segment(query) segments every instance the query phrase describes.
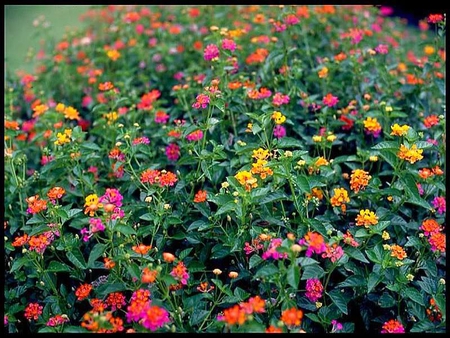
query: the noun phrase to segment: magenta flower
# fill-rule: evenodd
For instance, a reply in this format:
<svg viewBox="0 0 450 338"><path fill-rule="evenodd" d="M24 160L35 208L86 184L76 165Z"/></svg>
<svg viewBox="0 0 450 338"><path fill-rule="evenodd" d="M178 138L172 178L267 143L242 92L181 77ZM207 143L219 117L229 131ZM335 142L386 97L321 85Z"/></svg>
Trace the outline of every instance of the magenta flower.
<svg viewBox="0 0 450 338"><path fill-rule="evenodd" d="M287 258L287 253L281 253L277 251L277 248L281 246L282 242L282 238L273 238L270 243L268 250L261 255L262 259L266 260L270 258L272 258L276 260Z"/></svg>
<svg viewBox="0 0 450 338"><path fill-rule="evenodd" d="M211 61L212 59L220 57L219 56L219 48L214 44L208 44L204 50L204 59L207 61Z"/></svg>
<svg viewBox="0 0 450 338"><path fill-rule="evenodd" d="M282 93L278 92L275 94L274 94L272 102L274 106L280 106L284 104L288 104L290 100L289 96L287 95L283 95Z"/></svg>
<svg viewBox="0 0 450 338"><path fill-rule="evenodd" d="M392 319L383 324L382 328L381 333L405 333L404 327L403 326L399 321Z"/></svg>
<svg viewBox="0 0 450 338"><path fill-rule="evenodd" d="M103 196L99 197L99 202L105 204L113 204L117 207L121 207L122 203L123 197L118 189L112 188L107 188L105 193Z"/></svg>
<svg viewBox="0 0 450 338"><path fill-rule="evenodd" d="M236 48L236 44L233 40L229 39L223 39L222 41L222 45L221 45L223 49L230 50L232 52L234 52Z"/></svg>
<svg viewBox="0 0 450 338"><path fill-rule="evenodd" d="M177 161L180 156L180 149L178 145L174 143L170 143L166 148L165 153L169 161Z"/></svg>
<svg viewBox="0 0 450 338"><path fill-rule="evenodd" d="M338 98L334 96L330 93L327 94L327 95L323 97L323 104L328 106L329 107L334 107L339 102Z"/></svg>
<svg viewBox="0 0 450 338"><path fill-rule="evenodd" d="M446 202L445 197L435 197L432 202L433 207L436 209L438 214L442 214L446 212Z"/></svg>
<svg viewBox="0 0 450 338"><path fill-rule="evenodd" d="M156 306L148 306L144 312L142 319L142 325L149 330L154 331L162 327L166 324L170 322L169 313L164 308L154 305Z"/></svg>
<svg viewBox="0 0 450 338"><path fill-rule="evenodd" d="M280 139L286 136L286 130L284 126L280 125L276 125L274 128L273 133L274 137Z"/></svg>
<svg viewBox="0 0 450 338"><path fill-rule="evenodd" d="M290 14L285 17L284 22L287 25L294 25L298 23L299 23L300 19L299 21L298 17L293 14Z"/></svg>
<svg viewBox="0 0 450 338"><path fill-rule="evenodd" d="M150 142L150 141L147 137L143 136L144 137L139 137L134 139L132 142L133 145L144 144L149 144Z"/></svg>
<svg viewBox="0 0 450 338"><path fill-rule="evenodd" d="M376 47L375 46L375 51L380 54L387 54L388 52L388 45L380 44Z"/></svg>
<svg viewBox="0 0 450 338"><path fill-rule="evenodd" d="M342 248L343 247L341 247L335 243L336 244L330 245L326 244L326 249L325 253L322 254L322 258L330 258L331 262L333 263L340 259L343 256L344 252Z"/></svg>
<svg viewBox="0 0 450 338"><path fill-rule="evenodd" d="M192 107L196 109L198 109L202 108L203 109L207 108L210 101L210 97L204 94L199 94L196 98L196 102L192 104Z"/></svg>
<svg viewBox="0 0 450 338"><path fill-rule="evenodd" d="M197 130L187 135L186 138L187 140L192 142L195 141L201 140L203 137L203 132L201 130Z"/></svg>
<svg viewBox="0 0 450 338"><path fill-rule="evenodd" d="M319 279L308 279L306 283L306 292L305 296L312 302L315 302L322 297L323 290L323 286Z"/></svg>

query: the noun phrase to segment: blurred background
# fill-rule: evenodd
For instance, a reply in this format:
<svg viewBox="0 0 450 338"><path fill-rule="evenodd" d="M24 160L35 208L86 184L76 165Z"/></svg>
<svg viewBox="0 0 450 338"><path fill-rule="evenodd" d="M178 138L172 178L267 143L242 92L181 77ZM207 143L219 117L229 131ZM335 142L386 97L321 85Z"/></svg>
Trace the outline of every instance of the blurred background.
<svg viewBox="0 0 450 338"><path fill-rule="evenodd" d="M87 11L90 6L84 5L6 5L4 22L5 28L5 37L4 42L6 67L10 70L15 70L19 68L31 72L34 68L34 63L25 63L27 53L30 47L34 49L36 53L39 50L41 37L36 34L38 29L32 23L41 16L44 16L46 21L50 23L50 29L47 29L47 37L60 40L68 28L82 27L83 23L79 19L80 15ZM411 25L417 25L419 20L426 18L431 13L442 13L446 10L439 6L428 6L414 7L398 4L392 8L391 16L399 16L407 19Z"/></svg>
<svg viewBox="0 0 450 338"><path fill-rule="evenodd" d="M46 30L49 38L53 38L57 40L61 39L67 29L71 29L75 27L82 27L83 23L79 19L80 14L84 13L90 6L84 5L4 5L4 55L5 67L10 70L22 69L31 72L34 68L34 64L25 62L27 53L30 47L37 52L40 47L40 42L42 36L36 34L38 29L33 25L33 21L43 15L50 24L50 29Z"/></svg>

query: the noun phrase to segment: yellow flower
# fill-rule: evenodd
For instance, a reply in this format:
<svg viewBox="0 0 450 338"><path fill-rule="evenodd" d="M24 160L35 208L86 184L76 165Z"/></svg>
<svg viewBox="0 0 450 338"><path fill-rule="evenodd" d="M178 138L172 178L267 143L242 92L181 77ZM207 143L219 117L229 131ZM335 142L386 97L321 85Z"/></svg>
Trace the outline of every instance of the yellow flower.
<svg viewBox="0 0 450 338"><path fill-rule="evenodd" d="M107 51L107 55L112 61L116 61L121 55L119 51L112 49L114 50L109 50Z"/></svg>
<svg viewBox="0 0 450 338"><path fill-rule="evenodd" d="M428 55L430 55L434 54L435 50L435 48L429 45L426 45L424 48L424 53Z"/></svg>
<svg viewBox="0 0 450 338"><path fill-rule="evenodd" d="M417 149L417 145L416 144L412 145L410 149L409 149L403 144L402 144L399 151L398 150L397 156L401 159L405 160L413 164L417 161L423 159L422 152L423 154L423 149Z"/></svg>
<svg viewBox="0 0 450 338"><path fill-rule="evenodd" d="M315 165L316 167L325 166L323 165L328 165L329 163L324 157L320 157L316 160Z"/></svg>
<svg viewBox="0 0 450 338"><path fill-rule="evenodd" d="M408 125L404 125L400 126L399 124L393 124L395 125L391 126L392 131L390 134L390 135L399 136L405 136L407 133L410 127Z"/></svg>
<svg viewBox="0 0 450 338"><path fill-rule="evenodd" d="M65 109L65 105L61 103L58 103L55 108L56 111L59 112L64 112Z"/></svg>
<svg viewBox="0 0 450 338"><path fill-rule="evenodd" d="M89 194L85 199L85 205L83 206L90 206L96 204L98 204L98 200L99 200L98 196L95 194Z"/></svg>
<svg viewBox="0 0 450 338"><path fill-rule="evenodd" d="M328 75L328 69L327 67L323 67L322 69L318 71L318 74L319 78L326 78Z"/></svg>
<svg viewBox="0 0 450 338"><path fill-rule="evenodd" d="M64 133L57 133L57 140L53 143L57 145L62 145L68 143L72 142L71 141L72 130L70 129L65 129Z"/></svg>
<svg viewBox="0 0 450 338"><path fill-rule="evenodd" d="M285 122L286 121L286 117L280 112L278 111L274 111L271 117L275 122L275 123L279 125Z"/></svg>
<svg viewBox="0 0 450 338"><path fill-rule="evenodd" d="M378 222L378 218L374 212L367 209L359 211L361 212L357 215L356 220L356 225L359 226L363 225L365 228L369 228L370 225L376 225Z"/></svg>
<svg viewBox="0 0 450 338"><path fill-rule="evenodd" d="M234 177L238 180L241 185L245 186L246 191L250 191L252 188L256 188L258 186L257 181L257 179L253 177L252 173L247 171L240 171L242 172L238 172Z"/></svg>
<svg viewBox="0 0 450 338"><path fill-rule="evenodd" d="M400 246L396 244L395 244L391 246L391 257L394 257L400 260L402 260L407 257L407 255L404 249Z"/></svg>
<svg viewBox="0 0 450 338"><path fill-rule="evenodd" d="M382 239L385 240L389 240L390 238L390 236L388 232L387 231L383 231L382 234Z"/></svg>
<svg viewBox="0 0 450 338"><path fill-rule="evenodd" d="M104 114L104 116L108 121L108 125L110 125L120 117L118 116L117 112L114 111L106 114Z"/></svg>
<svg viewBox="0 0 450 338"><path fill-rule="evenodd" d="M269 151L262 148L257 148L259 149L253 150L252 158L259 160L259 159L264 160L266 160L267 159L269 155Z"/></svg>
<svg viewBox="0 0 450 338"><path fill-rule="evenodd" d="M368 184L371 177L367 172L361 169L357 169L353 170L351 175L350 186L351 190L358 194L359 190L364 190L365 188Z"/></svg>
<svg viewBox="0 0 450 338"><path fill-rule="evenodd" d="M314 135L312 138L313 142L314 142L318 143L322 141L322 136L318 135Z"/></svg>
<svg viewBox="0 0 450 338"><path fill-rule="evenodd" d="M337 207L341 206L346 203L350 202L350 200L348 196L348 191L344 188L334 188L334 194L330 200L331 204L333 207Z"/></svg>
<svg viewBox="0 0 450 338"><path fill-rule="evenodd" d="M332 142L335 140L336 140L337 136L333 134L327 136L327 141Z"/></svg>
<svg viewBox="0 0 450 338"><path fill-rule="evenodd" d="M373 155L369 157L369 161L373 162L377 162L378 160L378 156L374 155Z"/></svg>
<svg viewBox="0 0 450 338"><path fill-rule="evenodd" d="M64 114L65 118L72 120L80 120L79 112L74 108L70 106L64 109Z"/></svg>

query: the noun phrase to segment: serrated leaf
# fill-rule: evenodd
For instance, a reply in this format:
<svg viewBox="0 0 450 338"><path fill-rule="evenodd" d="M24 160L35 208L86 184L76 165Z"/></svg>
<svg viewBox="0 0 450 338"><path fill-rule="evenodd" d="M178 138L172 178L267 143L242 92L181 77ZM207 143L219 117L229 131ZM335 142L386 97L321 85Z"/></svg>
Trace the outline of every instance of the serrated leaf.
<svg viewBox="0 0 450 338"><path fill-rule="evenodd" d="M71 270L72 269L65 264L64 264L57 261L51 261L46 271L51 272L70 272Z"/></svg>
<svg viewBox="0 0 450 338"><path fill-rule="evenodd" d="M295 289L297 289L300 281L300 270L299 266L291 264L287 271L287 283Z"/></svg>
<svg viewBox="0 0 450 338"><path fill-rule="evenodd" d="M277 267L272 263L269 263L269 264L259 269L255 274L254 278L263 277L273 276L279 273L279 271Z"/></svg>
<svg viewBox="0 0 450 338"><path fill-rule="evenodd" d="M424 333L434 331L435 327L433 323L429 320L428 319L424 319L424 320L418 322L414 324L412 328L411 327L410 332L415 333L413 332Z"/></svg>
<svg viewBox="0 0 450 338"><path fill-rule="evenodd" d="M89 256L88 262L88 266L89 268L93 268L94 263L98 257L99 258L105 251L106 246L105 244L97 243L93 248Z"/></svg>
<svg viewBox="0 0 450 338"><path fill-rule="evenodd" d="M336 289L329 292L327 293L333 302L343 314L348 314L347 305L350 299L348 299L344 296L341 291Z"/></svg>
<svg viewBox="0 0 450 338"><path fill-rule="evenodd" d="M409 287L410 288L403 289L403 292L404 296L419 304L423 306L425 306L425 303L423 299L423 296L417 289Z"/></svg>
<svg viewBox="0 0 450 338"><path fill-rule="evenodd" d="M306 193L311 193L311 188L309 180L306 176L303 175L299 175L297 178L297 184L301 192Z"/></svg>
<svg viewBox="0 0 450 338"><path fill-rule="evenodd" d="M369 293L377 286L380 281L380 276L379 274L375 272L371 272L369 275L367 282L368 293Z"/></svg>
<svg viewBox="0 0 450 338"><path fill-rule="evenodd" d="M236 209L237 204L233 201L231 201L222 206L216 211L215 215L218 216L222 214L226 213L232 210Z"/></svg>
<svg viewBox="0 0 450 338"><path fill-rule="evenodd" d="M248 298L250 294L241 288L240 287L236 287L233 293L235 297L236 297L240 300L238 301L241 302Z"/></svg>
<svg viewBox="0 0 450 338"><path fill-rule="evenodd" d="M255 267L260 264L263 260L260 256L256 255L253 255L249 260L249 269L253 269L251 268Z"/></svg>
<svg viewBox="0 0 450 338"><path fill-rule="evenodd" d="M155 215L151 213L148 213L141 215L139 218L146 221L150 221L154 219L155 217Z"/></svg>
<svg viewBox="0 0 450 338"><path fill-rule="evenodd" d="M313 278L321 278L325 273L325 272L322 267L321 267L318 265L310 265L305 267L304 266L303 272L301 276L301 280L305 280Z"/></svg>
<svg viewBox="0 0 450 338"><path fill-rule="evenodd" d="M383 293L378 300L378 305L382 308L388 308L393 306L398 302L387 292L383 292Z"/></svg>
<svg viewBox="0 0 450 338"><path fill-rule="evenodd" d="M66 253L67 258L71 261L71 263L75 265L78 268L82 269L86 269L86 263L83 256L81 252L78 248L72 248L72 250L67 252Z"/></svg>
<svg viewBox="0 0 450 338"><path fill-rule="evenodd" d="M347 278L347 279L337 285L340 287L359 287L364 286L366 285L366 281L364 277L360 275L352 275Z"/></svg>
<svg viewBox="0 0 450 338"><path fill-rule="evenodd" d="M189 255L189 253L194 249L192 248L189 248L182 250L179 254L178 256L179 260L182 260Z"/></svg>
<svg viewBox="0 0 450 338"><path fill-rule="evenodd" d="M260 204L265 204L276 201L281 200L287 199L288 198L287 194L281 191L276 191L266 195L260 202Z"/></svg>
<svg viewBox="0 0 450 338"><path fill-rule="evenodd" d="M348 247L343 251L350 257L365 263L369 263L369 262L362 252L358 249L353 247Z"/></svg>
<svg viewBox="0 0 450 338"><path fill-rule="evenodd" d="M136 235L136 232L131 226L127 225L118 224L114 227L114 231L120 232L121 233L127 236Z"/></svg>

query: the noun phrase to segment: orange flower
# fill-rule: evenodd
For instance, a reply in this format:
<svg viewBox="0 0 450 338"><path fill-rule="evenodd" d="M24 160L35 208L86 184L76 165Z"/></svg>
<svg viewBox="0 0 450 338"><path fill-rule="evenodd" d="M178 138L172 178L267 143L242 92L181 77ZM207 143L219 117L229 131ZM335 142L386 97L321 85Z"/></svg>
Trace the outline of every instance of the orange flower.
<svg viewBox="0 0 450 338"><path fill-rule="evenodd" d="M301 325L302 320L303 316L303 312L302 310L298 310L294 307L291 308L282 312L281 320L285 325L290 326L297 326Z"/></svg>
<svg viewBox="0 0 450 338"><path fill-rule="evenodd" d="M194 198L194 202L197 203L205 202L207 198L207 191L203 190L199 190L195 195Z"/></svg>
<svg viewBox="0 0 450 338"><path fill-rule="evenodd" d="M108 50L107 53L108 58L109 58L113 61L115 61L120 58L121 55L119 51L112 49L114 50Z"/></svg>
<svg viewBox="0 0 450 338"><path fill-rule="evenodd" d="M429 242L431 246L432 251L436 251L437 250L441 252L446 252L446 235L443 233L441 232L437 232L439 233L433 233L429 238Z"/></svg>
<svg viewBox="0 0 450 338"><path fill-rule="evenodd" d="M320 157L316 160L315 165L316 167L325 166L323 165L328 165L329 163L324 157Z"/></svg>
<svg viewBox="0 0 450 338"><path fill-rule="evenodd" d="M229 82L228 84L228 88L232 90L234 90L242 87L242 83L239 81L235 81L233 82Z"/></svg>
<svg viewBox="0 0 450 338"><path fill-rule="evenodd" d="M147 254L148 252L152 247L151 245L149 246L147 246L143 244L139 244L138 246L132 246L132 250L137 253L143 255Z"/></svg>
<svg viewBox="0 0 450 338"><path fill-rule="evenodd" d="M174 262L176 258L172 253L164 252L163 255L163 259L166 263L170 263Z"/></svg>
<svg viewBox="0 0 450 338"><path fill-rule="evenodd" d="M413 144L409 149L403 144L401 144L400 148L397 154L397 156L401 159L405 160L413 164L417 161L423 159L423 149L418 149L416 144Z"/></svg>
<svg viewBox="0 0 450 338"><path fill-rule="evenodd" d="M115 263L112 259L105 257L104 260L104 266L105 268L110 270L111 269L115 267Z"/></svg>
<svg viewBox="0 0 450 338"><path fill-rule="evenodd" d="M265 300L263 299L258 295L254 297L252 297L250 298L247 303L251 306L253 314L254 313L264 313L265 311Z"/></svg>
<svg viewBox="0 0 450 338"><path fill-rule="evenodd" d="M113 86L112 82L106 81L108 82L99 83L98 85L98 89L103 91L110 90L114 88L114 84Z"/></svg>
<svg viewBox="0 0 450 338"><path fill-rule="evenodd" d="M407 257L407 255L404 249L400 246L396 244L393 245L392 244L390 248L391 252L391 257L394 257L400 260L402 260Z"/></svg>
<svg viewBox="0 0 450 338"><path fill-rule="evenodd" d="M103 312L107 307L107 305L103 300L96 298L90 300L90 303L93 308L92 307L92 311L97 312Z"/></svg>
<svg viewBox="0 0 450 338"><path fill-rule="evenodd" d="M85 283L85 284L80 285L75 292L76 297L77 295L77 300L80 301L88 297L90 292L92 289L92 285L90 284Z"/></svg>
<svg viewBox="0 0 450 338"><path fill-rule="evenodd" d="M34 112L32 116L34 118L42 115L50 108L46 105L44 104L40 104L32 108Z"/></svg>
<svg viewBox="0 0 450 338"><path fill-rule="evenodd" d="M27 243L28 241L28 234L24 234L23 236L15 237L15 239L13 243L12 242L12 246L16 247L21 246Z"/></svg>
<svg viewBox="0 0 450 338"><path fill-rule="evenodd" d="M116 309L120 309L122 306L126 304L126 299L124 295L120 292L114 292L109 294L105 302L109 305L107 306L111 306L112 311L115 311Z"/></svg>
<svg viewBox="0 0 450 338"><path fill-rule="evenodd" d="M442 169L437 165L436 166L432 168L433 173L436 175L443 175L444 173Z"/></svg>
<svg viewBox="0 0 450 338"><path fill-rule="evenodd" d="M35 214L47 209L47 201L39 199L39 195L35 195L25 199L28 204L28 207L27 212L31 214Z"/></svg>
<svg viewBox="0 0 450 338"><path fill-rule="evenodd" d="M211 291L215 289L215 287L208 284L210 283L207 282L202 282L197 288L198 291L204 293L210 292Z"/></svg>
<svg viewBox="0 0 450 338"><path fill-rule="evenodd" d="M175 174L169 171L170 172L162 172L161 177L160 175L159 182L160 186L164 187L165 186L173 186L178 179L177 178Z"/></svg>
<svg viewBox="0 0 450 338"><path fill-rule="evenodd" d="M424 231L424 235L427 236L431 234L436 233L441 231L441 228L439 224L436 220L432 219L425 219L422 223L421 227L419 229Z"/></svg>
<svg viewBox="0 0 450 338"><path fill-rule="evenodd" d="M426 179L430 177L434 176L434 174L431 169L427 168L423 168L418 171L419 176L423 179Z"/></svg>
<svg viewBox="0 0 450 338"><path fill-rule="evenodd" d="M6 120L5 119L4 124L5 129L15 130L19 130L19 123L15 121L10 121Z"/></svg>
<svg viewBox="0 0 450 338"><path fill-rule="evenodd" d="M363 225L366 229L367 228L371 225L376 225L378 222L378 218L374 212L367 209L359 211L361 212L357 215L356 220L356 225L359 226Z"/></svg>
<svg viewBox="0 0 450 338"><path fill-rule="evenodd" d="M151 270L147 267L143 269L143 270L141 278L142 283L154 283L158 274L158 271L156 270Z"/></svg>
<svg viewBox="0 0 450 338"><path fill-rule="evenodd" d="M344 188L335 188L334 190L334 194L331 198L330 200L332 207L337 207L345 205L345 203L349 203L350 201L347 190Z"/></svg>
<svg viewBox="0 0 450 338"><path fill-rule="evenodd" d="M228 275L231 279L234 279L238 277L238 273L234 271L230 271Z"/></svg>
<svg viewBox="0 0 450 338"><path fill-rule="evenodd" d="M283 330L280 328L276 327L272 325L271 325L264 331L267 333L283 333Z"/></svg>
<svg viewBox="0 0 450 338"><path fill-rule="evenodd" d="M233 325L237 324L241 325L244 324L247 319L247 316L244 310L238 305L234 305L234 306L228 309L224 310L224 314L222 320L226 322L229 325Z"/></svg>
<svg viewBox="0 0 450 338"><path fill-rule="evenodd" d="M65 193L66 192L64 188L60 187L57 186L52 188L48 191L47 195L50 200L56 200L62 198L62 197Z"/></svg>
<svg viewBox="0 0 450 338"><path fill-rule="evenodd" d="M79 112L74 108L70 106L64 109L64 115L66 119L75 120L80 120Z"/></svg>
<svg viewBox="0 0 450 338"><path fill-rule="evenodd" d="M433 126L438 124L439 122L439 117L436 115L430 115L425 118L423 122L426 128L431 128Z"/></svg>
<svg viewBox="0 0 450 338"><path fill-rule="evenodd" d="M360 189L361 190L365 189L365 188L368 184L371 177L366 171L360 169L356 169L352 171L350 183L350 188L356 193L358 193Z"/></svg>

